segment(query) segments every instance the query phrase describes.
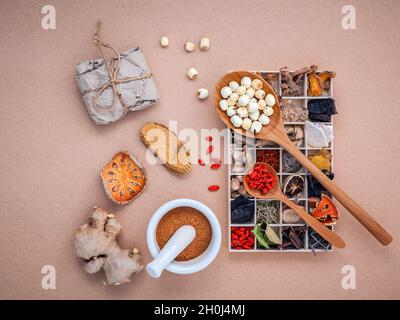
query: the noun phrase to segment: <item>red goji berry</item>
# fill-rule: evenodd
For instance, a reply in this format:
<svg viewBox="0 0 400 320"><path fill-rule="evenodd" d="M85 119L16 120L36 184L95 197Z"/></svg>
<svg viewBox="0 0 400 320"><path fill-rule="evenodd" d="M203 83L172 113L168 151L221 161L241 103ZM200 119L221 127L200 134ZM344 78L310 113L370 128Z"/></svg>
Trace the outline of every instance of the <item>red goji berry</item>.
<svg viewBox="0 0 400 320"><path fill-rule="evenodd" d="M221 164L217 163L215 163L211 165L211 169L216 169L220 168Z"/></svg>
<svg viewBox="0 0 400 320"><path fill-rule="evenodd" d="M208 187L208 190L212 192L218 191L220 188L218 185L212 185Z"/></svg>
<svg viewBox="0 0 400 320"><path fill-rule="evenodd" d="M213 138L212 136L208 136L204 139L206 139L206 141L210 142L214 139Z"/></svg>
<svg viewBox="0 0 400 320"><path fill-rule="evenodd" d="M199 165L204 166L205 166L205 162L201 159L198 159L198 161Z"/></svg>
<svg viewBox="0 0 400 320"><path fill-rule="evenodd" d="M213 152L214 148L212 145L209 145L208 149L207 150L207 154L211 154Z"/></svg>

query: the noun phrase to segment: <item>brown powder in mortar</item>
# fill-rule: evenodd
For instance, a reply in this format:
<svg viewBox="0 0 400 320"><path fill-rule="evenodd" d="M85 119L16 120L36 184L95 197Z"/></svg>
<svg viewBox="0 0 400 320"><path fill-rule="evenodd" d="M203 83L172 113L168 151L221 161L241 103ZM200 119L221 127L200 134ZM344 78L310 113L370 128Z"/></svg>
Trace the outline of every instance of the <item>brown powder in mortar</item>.
<svg viewBox="0 0 400 320"><path fill-rule="evenodd" d="M175 260L180 261L184 261L194 259L203 253L208 247L212 236L212 232L210 224L207 218L198 210L190 207L178 207L171 210L165 215L163 217L158 224L156 232L156 237L158 245L162 249L171 237L181 226L190 225L195 228L196 234L195 238L186 249L177 256Z"/></svg>

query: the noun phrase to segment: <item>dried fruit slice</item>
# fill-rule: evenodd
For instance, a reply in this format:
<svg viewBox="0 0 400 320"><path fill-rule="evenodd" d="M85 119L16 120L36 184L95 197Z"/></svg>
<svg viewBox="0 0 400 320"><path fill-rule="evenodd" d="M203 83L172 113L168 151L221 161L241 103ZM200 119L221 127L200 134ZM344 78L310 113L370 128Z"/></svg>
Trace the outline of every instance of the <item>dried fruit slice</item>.
<svg viewBox="0 0 400 320"><path fill-rule="evenodd" d="M327 225L332 225L336 224L336 223L339 218L339 214L338 210L330 198L324 194L322 194L322 198L317 207L313 210L312 215L313 216L324 224Z"/></svg>
<svg viewBox="0 0 400 320"><path fill-rule="evenodd" d="M101 178L106 194L110 199L119 204L125 204L130 202L138 196L142 191L147 181L146 173L144 169L136 160L133 156L126 152L118 152L101 172Z"/></svg>
<svg viewBox="0 0 400 320"><path fill-rule="evenodd" d="M191 167L192 167L189 153L184 146L182 141L178 140L177 136L166 127L157 123L147 123L142 128L140 133L143 143L152 151L154 155L158 157L163 164L169 169L180 174L185 174L191 171Z"/></svg>

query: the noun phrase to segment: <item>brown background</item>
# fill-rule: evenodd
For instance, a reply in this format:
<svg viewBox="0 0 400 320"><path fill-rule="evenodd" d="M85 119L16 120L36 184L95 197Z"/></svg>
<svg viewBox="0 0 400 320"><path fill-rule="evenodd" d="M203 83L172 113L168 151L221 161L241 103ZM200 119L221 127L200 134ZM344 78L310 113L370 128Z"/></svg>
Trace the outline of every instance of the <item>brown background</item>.
<svg viewBox="0 0 400 320"><path fill-rule="evenodd" d="M399 81L399 1L350 1L357 8L357 31L346 31L341 28L341 7L349 1L157 1L4 1L0 1L0 120L1 163L0 211L1 235L0 298L80 299L209 298L263 299L292 298L400 298L400 278L397 273L400 260L399 241L400 153L399 149L400 115L398 99ZM226 168L210 173L197 166L188 177L176 177L160 166L148 167L149 183L146 192L131 204L119 207L107 200L99 182L99 171L117 150L130 150L145 164L145 149L138 137L138 130L147 121L177 120L179 128L224 128L213 112L212 99L199 103L192 92L201 85L210 89L224 72L235 69L277 69L284 65L296 68L313 63L336 71L335 96L340 114L335 117L335 158L336 182L352 195L390 230L396 240L390 247L382 248L344 209L337 230L347 242L347 249L329 254L233 254L227 253ZM130 285L114 288L101 285L102 276L89 276L84 273L73 249L73 233L83 223L94 204L115 212L124 227L119 242L124 246L138 246L148 263L149 259L145 237L147 224L153 212L165 202L178 197L197 198L212 208L220 220L224 233L221 253L209 268L195 275L182 276L166 273L158 280L152 279L144 272ZM74 79L74 66L82 60L99 56L91 41L96 18L103 18L104 38L122 51L140 44L155 75L162 98L154 108L128 115L123 121L108 127L96 127L85 110ZM57 30L46 31L41 28L41 6L53 4L57 11ZM182 48L185 41L191 39L196 42L203 34L211 38L210 52L186 54ZM357 268L357 290L342 290L341 285L341 268L348 263ZM41 267L47 264L55 265L57 272L57 290L41 289ZM201 73L195 83L186 79L185 70L194 65ZM160 48L159 39L164 33L170 38L170 47L166 50ZM205 187L216 182L223 186L218 193L210 194Z"/></svg>

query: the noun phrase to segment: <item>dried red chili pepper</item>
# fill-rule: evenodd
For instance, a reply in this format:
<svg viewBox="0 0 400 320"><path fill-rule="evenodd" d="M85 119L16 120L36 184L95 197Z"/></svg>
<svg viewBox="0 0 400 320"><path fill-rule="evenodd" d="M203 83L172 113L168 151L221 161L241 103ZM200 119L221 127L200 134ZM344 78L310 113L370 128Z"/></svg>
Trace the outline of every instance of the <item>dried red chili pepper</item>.
<svg viewBox="0 0 400 320"><path fill-rule="evenodd" d="M220 188L218 185L212 185L208 187L208 190L212 192L218 191Z"/></svg>

